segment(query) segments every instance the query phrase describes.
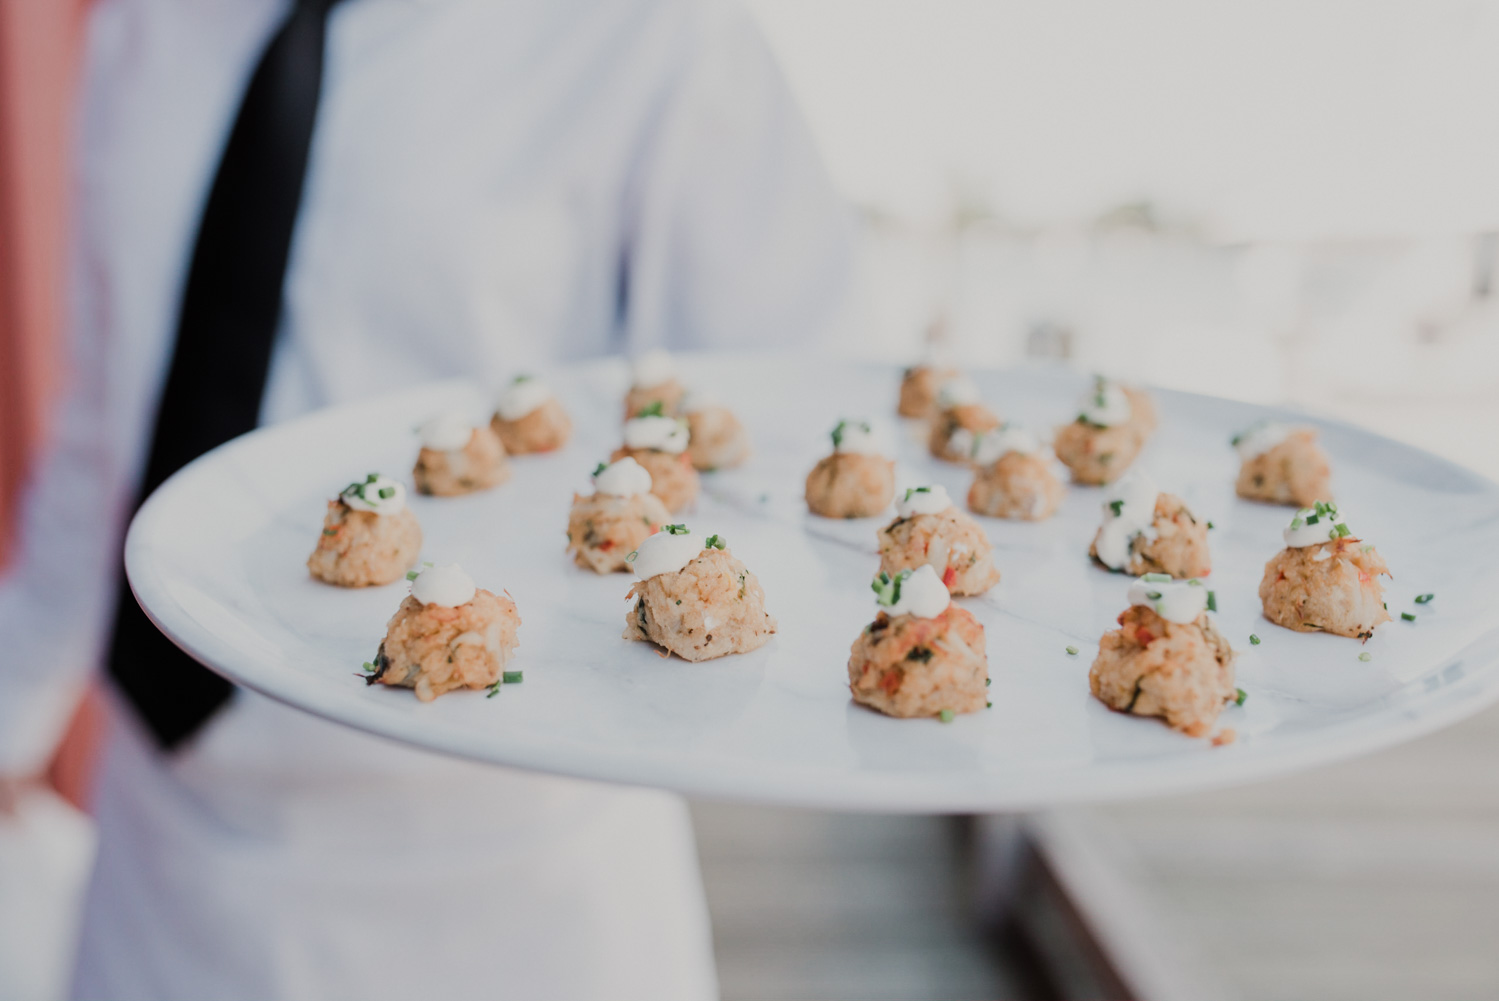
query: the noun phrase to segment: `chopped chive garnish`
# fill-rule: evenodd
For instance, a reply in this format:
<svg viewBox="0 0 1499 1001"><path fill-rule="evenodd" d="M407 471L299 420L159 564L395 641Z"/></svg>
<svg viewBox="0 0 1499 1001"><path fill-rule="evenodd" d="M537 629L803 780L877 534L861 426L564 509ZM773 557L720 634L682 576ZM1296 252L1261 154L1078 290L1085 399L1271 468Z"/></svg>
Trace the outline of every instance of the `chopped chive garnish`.
<svg viewBox="0 0 1499 1001"><path fill-rule="evenodd" d="M942 723L951 723L955 717L954 711L950 709L944 709L939 712L939 717Z"/></svg>
<svg viewBox="0 0 1499 1001"><path fill-rule="evenodd" d="M492 698L499 694L501 685L503 679L497 679L492 685L488 686L488 692L485 698Z"/></svg>
<svg viewBox="0 0 1499 1001"><path fill-rule="evenodd" d="M1319 523L1319 515L1312 515L1305 519L1305 525L1313 525Z"/></svg>
<svg viewBox="0 0 1499 1001"><path fill-rule="evenodd" d="M688 527L684 524L673 524L664 526L660 529L670 535L686 535L689 531Z"/></svg>
<svg viewBox="0 0 1499 1001"><path fill-rule="evenodd" d="M1298 516L1293 518L1290 526L1292 530L1297 530L1304 526L1305 522L1303 519Z"/></svg>
<svg viewBox="0 0 1499 1001"><path fill-rule="evenodd" d="M1141 579L1147 582L1154 583L1165 583L1169 582L1173 579L1169 574L1159 573L1146 573Z"/></svg>
<svg viewBox="0 0 1499 1001"><path fill-rule="evenodd" d="M992 708L993 704L992 701L987 701L986 704L986 708Z"/></svg>
<svg viewBox="0 0 1499 1001"><path fill-rule="evenodd" d="M1345 537L1351 534L1345 523L1340 522L1334 525L1333 531L1336 533L1336 537Z"/></svg>
<svg viewBox="0 0 1499 1001"><path fill-rule="evenodd" d="M379 473L372 472L367 475L366 483L373 483L377 481L379 477Z"/></svg>
<svg viewBox="0 0 1499 1001"><path fill-rule="evenodd" d="M1216 596L1214 591L1210 590L1207 593L1207 599L1206 606L1209 611L1217 612Z"/></svg>
<svg viewBox="0 0 1499 1001"><path fill-rule="evenodd" d="M505 684L510 684L521 683L523 680L523 671L502 671L501 681Z"/></svg>
<svg viewBox="0 0 1499 1001"><path fill-rule="evenodd" d="M1209 520L1207 523L1207 528L1210 530L1214 530L1215 526L1213 521Z"/></svg>
<svg viewBox="0 0 1499 1001"><path fill-rule="evenodd" d="M1162 597L1162 593L1158 591L1147 591L1147 598L1153 601L1160 600Z"/></svg>
<svg viewBox="0 0 1499 1001"><path fill-rule="evenodd" d="M894 606L899 600L902 583L913 574L911 570L907 569L898 572L894 577L883 571L874 578L871 584L871 588L876 595L877 604L888 607Z"/></svg>
<svg viewBox="0 0 1499 1001"><path fill-rule="evenodd" d="M1372 654L1365 650L1358 655L1358 659L1362 662L1368 662L1372 660Z"/></svg>
<svg viewBox="0 0 1499 1001"><path fill-rule="evenodd" d="M335 536L338 534L337 530L324 528L321 533L326 536Z"/></svg>
<svg viewBox="0 0 1499 1001"><path fill-rule="evenodd" d="M1242 706L1247 698L1247 692L1241 688L1236 688L1236 692L1235 705Z"/></svg>
<svg viewBox="0 0 1499 1001"><path fill-rule="evenodd" d="M986 687L989 687L992 683L992 679L987 678L985 679Z"/></svg>
<svg viewBox="0 0 1499 1001"><path fill-rule="evenodd" d="M419 571L412 570L407 572L405 576L406 580L410 581L414 581L419 575Z"/></svg>
<svg viewBox="0 0 1499 1001"><path fill-rule="evenodd" d="M375 673L376 669L375 665L370 662L364 662L362 666L366 673Z"/></svg>
<svg viewBox="0 0 1499 1001"><path fill-rule="evenodd" d="M596 477L603 473L608 468L608 464L603 462L599 462L591 475Z"/></svg>
<svg viewBox="0 0 1499 1001"><path fill-rule="evenodd" d="M904 496L904 500L909 502L913 495L920 493L931 493L931 486L920 486L916 487L908 488Z"/></svg>
<svg viewBox="0 0 1499 1001"><path fill-rule="evenodd" d="M1068 645L1066 648L1066 653L1069 655L1077 655L1079 651L1077 647Z"/></svg>
<svg viewBox="0 0 1499 1001"><path fill-rule="evenodd" d="M1401 618L1403 621L1412 622L1416 620L1416 616L1414 614L1407 612L1401 612Z"/></svg>
<svg viewBox="0 0 1499 1001"><path fill-rule="evenodd" d="M717 534L713 534L708 537L705 542L705 548L713 548L723 550L726 546L725 540Z"/></svg>
<svg viewBox="0 0 1499 1001"><path fill-rule="evenodd" d="M1428 593L1417 596L1414 600L1416 604L1426 604L1433 600L1435 594L1429 593Z"/></svg>
<svg viewBox="0 0 1499 1001"><path fill-rule="evenodd" d="M1262 641L1256 634L1250 634L1249 641L1251 645L1260 645Z"/></svg>
<svg viewBox="0 0 1499 1001"><path fill-rule="evenodd" d="M638 550L628 553L625 557L625 561L628 563L632 563L638 558Z"/></svg>
<svg viewBox="0 0 1499 1001"><path fill-rule="evenodd" d="M638 418L651 417L662 417L666 416L664 412L664 402L660 400L656 400L639 410L636 415Z"/></svg>
<svg viewBox="0 0 1499 1001"><path fill-rule="evenodd" d="M1109 507L1115 517L1121 516L1122 510L1124 503L1124 499L1117 499L1109 502Z"/></svg>
<svg viewBox="0 0 1499 1001"><path fill-rule="evenodd" d="M383 487L379 489L378 494L381 499L389 499L395 495L395 487Z"/></svg>

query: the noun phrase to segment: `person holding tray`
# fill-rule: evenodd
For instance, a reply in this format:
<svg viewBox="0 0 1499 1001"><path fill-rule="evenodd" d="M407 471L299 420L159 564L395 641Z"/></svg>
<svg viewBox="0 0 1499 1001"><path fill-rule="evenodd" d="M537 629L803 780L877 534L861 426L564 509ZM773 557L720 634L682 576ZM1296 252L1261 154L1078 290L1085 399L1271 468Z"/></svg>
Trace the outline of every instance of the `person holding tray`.
<svg viewBox="0 0 1499 1001"><path fill-rule="evenodd" d="M54 425L59 430L23 500L19 556L0 583L0 629L11 649L0 670L0 778L10 782L41 769L93 669L106 665L117 710L96 795L101 844L85 911L73 993L80 998L226 999L395 998L704 999L717 995L709 932L687 809L675 796L484 767L406 748L308 716L231 685L179 653L143 616L121 579L121 540L132 508L184 463L252 427L429 380L463 376L495 387L511 374L592 355L725 346L808 346L839 321L852 271L852 229L776 66L745 12L732 3L662 0L552 4L267 0L207 6L114 0L91 7L75 186L70 387ZM331 483L367 474L327 456Z"/></svg>

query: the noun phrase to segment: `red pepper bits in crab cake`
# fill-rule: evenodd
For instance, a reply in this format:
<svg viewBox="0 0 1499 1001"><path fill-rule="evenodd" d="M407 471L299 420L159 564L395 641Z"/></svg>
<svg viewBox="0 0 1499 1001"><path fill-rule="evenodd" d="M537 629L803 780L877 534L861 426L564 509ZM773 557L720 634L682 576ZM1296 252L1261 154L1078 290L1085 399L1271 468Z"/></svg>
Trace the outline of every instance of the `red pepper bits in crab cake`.
<svg viewBox="0 0 1499 1001"><path fill-rule="evenodd" d="M649 473L632 458L624 457L609 465L599 464L593 475L595 493L589 496L575 495L567 529L568 551L573 553L578 566L603 574L630 570L626 557L671 518L662 501L650 492L652 481Z"/></svg>
<svg viewBox="0 0 1499 1001"><path fill-rule="evenodd" d="M1000 581L1000 573L993 564L992 546L983 530L971 517L957 508L941 484L910 488L897 502L897 518L878 532L882 571L893 575L902 570L928 565L932 567L952 595L976 595L988 590Z"/></svg>
<svg viewBox="0 0 1499 1001"><path fill-rule="evenodd" d="M889 507L894 494L894 462L883 454L883 446L869 422L862 420L842 420L831 430L834 452L820 460L808 475L805 486L805 499L812 514L830 518L855 518L876 516Z"/></svg>
<svg viewBox="0 0 1499 1001"><path fill-rule="evenodd" d="M1390 620L1379 576L1390 576L1389 568L1373 546L1353 536L1335 502L1319 502L1298 511L1282 534L1287 547L1267 562L1259 590L1265 617L1274 623L1300 632L1323 632L1367 640L1379 625Z"/></svg>
<svg viewBox="0 0 1499 1001"><path fill-rule="evenodd" d="M501 440L489 426L474 427L459 414L447 413L426 422L419 430L423 444L413 471L414 484L421 493L437 496L456 496L489 489L505 482L510 477L510 469Z"/></svg>
<svg viewBox="0 0 1499 1001"><path fill-rule="evenodd" d="M380 586L397 581L416 560L422 544L422 533L419 523L405 503L405 488L401 483L372 472L364 481L351 484L334 500L329 502L318 543L306 564L314 577L334 585L346 587Z"/></svg>

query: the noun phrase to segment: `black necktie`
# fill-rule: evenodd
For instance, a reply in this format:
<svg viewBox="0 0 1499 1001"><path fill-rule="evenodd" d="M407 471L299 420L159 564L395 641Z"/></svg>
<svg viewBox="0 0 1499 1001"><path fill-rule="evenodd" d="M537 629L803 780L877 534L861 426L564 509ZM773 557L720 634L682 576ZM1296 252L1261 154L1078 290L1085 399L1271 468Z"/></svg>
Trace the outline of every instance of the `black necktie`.
<svg viewBox="0 0 1499 1001"><path fill-rule="evenodd" d="M298 0L264 51L247 88L217 169L198 229L179 314L172 361L158 407L149 456L138 497L141 501L172 474L205 452L256 426L281 307L286 261L299 204L320 91L326 15L337 0ZM172 748L193 734L232 695L232 685L182 653L148 621L127 587L122 586L108 661L109 672L163 747Z"/></svg>

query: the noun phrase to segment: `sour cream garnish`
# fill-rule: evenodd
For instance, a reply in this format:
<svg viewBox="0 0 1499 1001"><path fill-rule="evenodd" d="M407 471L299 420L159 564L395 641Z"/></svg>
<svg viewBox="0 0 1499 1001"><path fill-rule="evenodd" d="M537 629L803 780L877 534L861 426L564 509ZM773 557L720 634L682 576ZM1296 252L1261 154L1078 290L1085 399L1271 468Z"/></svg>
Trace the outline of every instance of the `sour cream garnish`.
<svg viewBox="0 0 1499 1001"><path fill-rule="evenodd" d="M650 473L632 457L627 456L604 467L593 475L594 488L598 493L623 497L642 495L649 493L653 482Z"/></svg>
<svg viewBox="0 0 1499 1001"><path fill-rule="evenodd" d="M469 442L474 430L473 425L461 414L454 410L437 415L424 423L417 430L424 447L440 451L455 451L463 449Z"/></svg>
<svg viewBox="0 0 1499 1001"><path fill-rule="evenodd" d="M630 448L654 450L671 453L682 453L689 445L689 431L685 424L672 417L658 416L645 416L630 419L625 423L623 432L624 444Z"/></svg>
<svg viewBox="0 0 1499 1001"><path fill-rule="evenodd" d="M981 402L981 394L976 384L970 379L961 376L946 380L941 385L938 392L938 401L940 409L947 410L962 406L974 405Z"/></svg>
<svg viewBox="0 0 1499 1001"><path fill-rule="evenodd" d="M831 433L835 453L884 455L882 442L869 421L860 419L847 419L839 421Z"/></svg>
<svg viewBox="0 0 1499 1001"><path fill-rule="evenodd" d="M1284 542L1288 548L1304 548L1324 543L1349 534L1344 515L1334 502L1320 502L1313 508L1305 508L1298 511L1290 523L1283 531Z"/></svg>
<svg viewBox="0 0 1499 1001"><path fill-rule="evenodd" d="M498 414L504 421L513 421L521 419L538 409L553 398L554 394L550 386L542 380L527 376L518 376L500 396L497 407Z"/></svg>
<svg viewBox="0 0 1499 1001"><path fill-rule="evenodd" d="M1254 423L1233 438L1232 443L1242 461L1248 461L1268 451L1284 441L1295 429L1289 425L1267 420L1263 420Z"/></svg>
<svg viewBox="0 0 1499 1001"><path fill-rule="evenodd" d="M1040 453L1042 445L1036 435L1021 425L1014 423L1006 423L995 429L979 432L973 436L972 444L968 454L978 465L989 465L1011 452L1028 455Z"/></svg>
<svg viewBox="0 0 1499 1001"><path fill-rule="evenodd" d="M1128 599L1131 605L1140 605L1152 608L1159 616L1171 622L1185 624L1194 622L1208 607L1209 591L1199 580L1194 579L1186 581L1175 580L1164 574L1150 574L1133 581L1128 592Z"/></svg>
<svg viewBox="0 0 1499 1001"><path fill-rule="evenodd" d="M1094 390L1079 401L1080 418L1090 424L1107 427L1123 424L1129 421L1132 415L1132 410L1127 396L1117 384L1100 377L1095 380Z"/></svg>
<svg viewBox="0 0 1499 1001"><path fill-rule="evenodd" d="M659 532L646 538L635 552L625 558L638 578L644 580L665 573L679 572L704 549L705 542L702 534L688 529L683 525L663 526Z"/></svg>
<svg viewBox="0 0 1499 1001"><path fill-rule="evenodd" d="M646 352L634 358L631 363L632 383L634 387L645 389L661 386L675 378L676 370L674 362L670 354L663 350L655 349Z"/></svg>
<svg viewBox="0 0 1499 1001"><path fill-rule="evenodd" d="M879 601L879 609L892 617L908 614L921 618L933 618L942 614L948 607L952 597L932 566L925 564L913 571L902 571L890 584L886 585L883 593L887 596L892 588L897 592L892 605Z"/></svg>
<svg viewBox="0 0 1499 1001"><path fill-rule="evenodd" d="M340 499L349 509L368 512L384 516L396 514L404 509L406 493L404 485L381 474L371 474L365 481L351 484L341 492Z"/></svg>
<svg viewBox="0 0 1499 1001"><path fill-rule="evenodd" d="M476 591L475 582L456 564L423 567L412 581L412 596L423 604L454 608L468 603L474 598Z"/></svg>
<svg viewBox="0 0 1499 1001"><path fill-rule="evenodd" d="M1144 472L1137 469L1129 472L1107 490L1102 508L1103 520L1096 547L1099 560L1111 569L1121 570L1129 563L1131 542L1137 537L1143 535L1151 536L1155 531L1153 527L1155 503L1159 492L1155 483Z"/></svg>
<svg viewBox="0 0 1499 1001"><path fill-rule="evenodd" d="M895 501L898 518L905 519L917 514L937 514L953 506L951 499L945 487L940 485L919 486L908 489L903 496Z"/></svg>

